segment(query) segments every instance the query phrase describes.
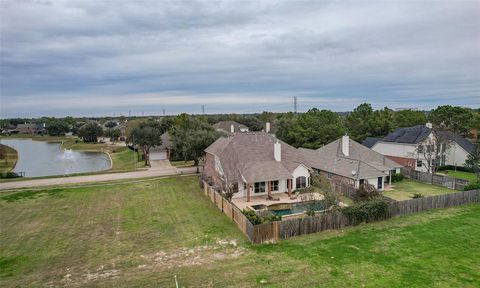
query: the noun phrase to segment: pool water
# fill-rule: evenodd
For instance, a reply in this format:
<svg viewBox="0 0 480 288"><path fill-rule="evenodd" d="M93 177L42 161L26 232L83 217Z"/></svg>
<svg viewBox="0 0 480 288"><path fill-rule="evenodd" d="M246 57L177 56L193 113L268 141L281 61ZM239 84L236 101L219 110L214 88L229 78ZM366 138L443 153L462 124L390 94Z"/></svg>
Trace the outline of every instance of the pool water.
<svg viewBox="0 0 480 288"><path fill-rule="evenodd" d="M282 216L294 214L303 213L307 211L307 210L322 211L326 209L327 209L326 205L324 201L315 201L317 202L310 203L306 202L289 204L275 204L268 206L268 210L278 216Z"/></svg>

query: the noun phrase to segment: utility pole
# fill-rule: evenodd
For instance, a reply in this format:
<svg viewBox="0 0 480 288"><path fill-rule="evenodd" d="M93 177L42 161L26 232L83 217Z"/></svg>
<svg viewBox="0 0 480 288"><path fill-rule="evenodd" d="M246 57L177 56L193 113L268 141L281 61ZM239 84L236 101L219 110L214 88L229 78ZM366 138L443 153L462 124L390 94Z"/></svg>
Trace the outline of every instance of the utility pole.
<svg viewBox="0 0 480 288"><path fill-rule="evenodd" d="M134 135L132 135L133 149L133 153L134 167L134 171L136 171L136 154L135 147L135 143L134 139L135 141Z"/></svg>
<svg viewBox="0 0 480 288"><path fill-rule="evenodd" d="M294 96L294 113L297 114L297 96Z"/></svg>

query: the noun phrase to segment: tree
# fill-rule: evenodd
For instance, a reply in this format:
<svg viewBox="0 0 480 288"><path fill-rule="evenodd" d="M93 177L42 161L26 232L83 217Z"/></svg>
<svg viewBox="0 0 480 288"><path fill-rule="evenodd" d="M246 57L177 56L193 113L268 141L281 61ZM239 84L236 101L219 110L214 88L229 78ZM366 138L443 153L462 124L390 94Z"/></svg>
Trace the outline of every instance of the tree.
<svg viewBox="0 0 480 288"><path fill-rule="evenodd" d="M395 112L394 117L394 123L396 127L411 127L419 125L424 125L427 121L425 114L423 111L406 110L403 110Z"/></svg>
<svg viewBox="0 0 480 288"><path fill-rule="evenodd" d="M346 116L345 121L345 125L351 138L357 141L361 142L367 137L376 137L385 136L395 128L394 116L395 114L392 110L387 107L381 110L374 111L370 104L366 103L363 103Z"/></svg>
<svg viewBox="0 0 480 288"><path fill-rule="evenodd" d="M120 129L114 128L110 128L106 130L105 135L105 136L109 137L111 142L114 143L118 140L121 135L121 133Z"/></svg>
<svg viewBox="0 0 480 288"><path fill-rule="evenodd" d="M477 181L480 181L480 144L477 143L473 152L474 153L469 154L466 161L465 162L465 167L469 168L470 169L475 173L477 177Z"/></svg>
<svg viewBox="0 0 480 288"><path fill-rule="evenodd" d="M70 131L70 127L69 126L65 121L58 120L54 120L49 122L48 123L46 126L47 133L52 136L64 135Z"/></svg>
<svg viewBox="0 0 480 288"><path fill-rule="evenodd" d="M313 108L307 112L296 116L291 114L284 115L279 121L279 126L276 134L278 138L295 147L302 147L316 149L340 137L345 133L345 129L338 114L329 110L320 110Z"/></svg>
<svg viewBox="0 0 480 288"><path fill-rule="evenodd" d="M103 130L101 126L95 122L89 122L85 124L78 130L78 136L82 138L85 142L97 142L98 137L102 136L103 134Z"/></svg>
<svg viewBox="0 0 480 288"><path fill-rule="evenodd" d="M197 173L199 169L198 165L205 149L222 135L222 133L218 132L208 123L206 119L196 117L192 117L186 114L181 114L175 118L175 124L170 131L171 133L172 147L176 158L184 160L184 161L193 160L196 167L197 165Z"/></svg>
<svg viewBox="0 0 480 288"><path fill-rule="evenodd" d="M451 142L443 131L433 130L433 138L427 138L424 142L417 146L415 153L423 158L422 160L422 164L427 170L427 172L432 174L432 183L433 181L433 176L436 172L441 163L443 163L446 156L447 151L451 145Z"/></svg>
<svg viewBox="0 0 480 288"><path fill-rule="evenodd" d="M117 123L112 121L107 121L109 122L105 123L105 127L108 128L113 128L117 126Z"/></svg>
<svg viewBox="0 0 480 288"><path fill-rule="evenodd" d="M439 106L430 113L428 117L433 126L438 129L450 131L456 134L463 136L467 136L469 132L469 127L471 126L471 122L473 118L473 114L470 109L457 106L443 105L445 106Z"/></svg>
<svg viewBox="0 0 480 288"><path fill-rule="evenodd" d="M264 123L263 123L256 117L252 116L248 116L238 121L241 121L238 123L241 123L245 125L249 128L250 131L261 131L264 127Z"/></svg>
<svg viewBox="0 0 480 288"><path fill-rule="evenodd" d="M144 155L145 165L148 166L149 164L149 155L150 149L162 144L161 135L165 132L162 131L158 122L152 120L145 122L140 122L137 126L133 127L127 137L127 142L133 144L134 146L137 145L142 149Z"/></svg>

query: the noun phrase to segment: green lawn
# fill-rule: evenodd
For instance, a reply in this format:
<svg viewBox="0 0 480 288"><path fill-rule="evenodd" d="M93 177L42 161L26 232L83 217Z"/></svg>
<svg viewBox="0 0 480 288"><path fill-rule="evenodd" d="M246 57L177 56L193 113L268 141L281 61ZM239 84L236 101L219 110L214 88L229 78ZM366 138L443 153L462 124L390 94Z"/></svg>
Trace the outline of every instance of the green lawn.
<svg viewBox="0 0 480 288"><path fill-rule="evenodd" d="M386 196L399 201L412 199L412 195L415 193L420 193L424 196L430 196L448 193L454 193L458 192L458 191L439 186L413 181L414 180L405 179L399 182L393 183L394 188L390 191L385 191L383 194Z"/></svg>
<svg viewBox="0 0 480 288"><path fill-rule="evenodd" d="M13 169L18 159L18 154L16 150L8 146L0 144L0 150L2 150L0 154L0 173L4 173L9 172Z"/></svg>
<svg viewBox="0 0 480 288"><path fill-rule="evenodd" d="M440 171L439 173L445 174L451 177L467 180L471 182L473 182L477 181L477 177L476 177L475 173L459 171L449 170L445 170L447 171Z"/></svg>
<svg viewBox="0 0 480 288"><path fill-rule="evenodd" d="M55 286L80 287L175 287L174 274L183 287L372 287L478 287L480 283L480 215L480 204L423 213L340 230L314 234L282 241L278 244L252 246L230 221L202 194L196 177L189 176L78 188L0 193L0 287L51 287Z"/></svg>

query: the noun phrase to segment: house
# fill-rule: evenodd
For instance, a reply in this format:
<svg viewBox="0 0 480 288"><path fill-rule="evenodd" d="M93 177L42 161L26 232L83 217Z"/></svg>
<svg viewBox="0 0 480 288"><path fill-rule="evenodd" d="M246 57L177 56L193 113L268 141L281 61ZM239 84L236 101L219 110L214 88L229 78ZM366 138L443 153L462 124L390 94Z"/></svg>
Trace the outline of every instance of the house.
<svg viewBox="0 0 480 288"><path fill-rule="evenodd" d="M267 199L274 199L275 194L287 193L289 197L293 191L310 185L310 171L303 161L303 157L298 150L269 134L262 132L249 133L234 133L227 137L222 137L205 149L205 155L204 174L214 186L225 191L229 186L233 193L233 198L241 198L250 203L252 196L267 196Z"/></svg>
<svg viewBox="0 0 480 288"><path fill-rule="evenodd" d="M223 121L213 124L213 127L218 131L228 133L242 133L249 132L249 128L246 126L242 124L238 123L234 121Z"/></svg>
<svg viewBox="0 0 480 288"><path fill-rule="evenodd" d="M17 130L17 133L28 134L32 134L36 133L37 129L37 125L32 123L27 123L23 124L18 124L15 129L16 132Z"/></svg>
<svg viewBox="0 0 480 288"><path fill-rule="evenodd" d="M420 171L428 172L424 161L429 161L425 157L424 153L417 153L423 149L433 149L432 144L440 137L448 140L449 144L444 146L446 150L444 157L437 160L439 165L447 165L464 166L465 162L469 154L473 152L475 147L471 142L464 138L451 132L445 131L439 131L435 132L432 128L431 122L424 125L420 125L412 127L399 128L382 138L368 138L362 143L367 147L388 157L404 166Z"/></svg>
<svg viewBox="0 0 480 288"><path fill-rule="evenodd" d="M166 160L170 159L172 150L171 149L171 142L170 137L168 132L166 132L161 135L162 143L160 146L156 147L150 149L149 155L149 159L152 160Z"/></svg>
<svg viewBox="0 0 480 288"><path fill-rule="evenodd" d="M334 141L316 150L303 148L299 148L307 166L311 167L313 170L322 174L328 179L334 182L339 182L351 185L357 188L364 183L369 183L379 190L384 190L385 182L391 180L391 174L400 172L401 165L391 160L387 157L368 148L357 142L350 139L346 134L341 138Z"/></svg>

